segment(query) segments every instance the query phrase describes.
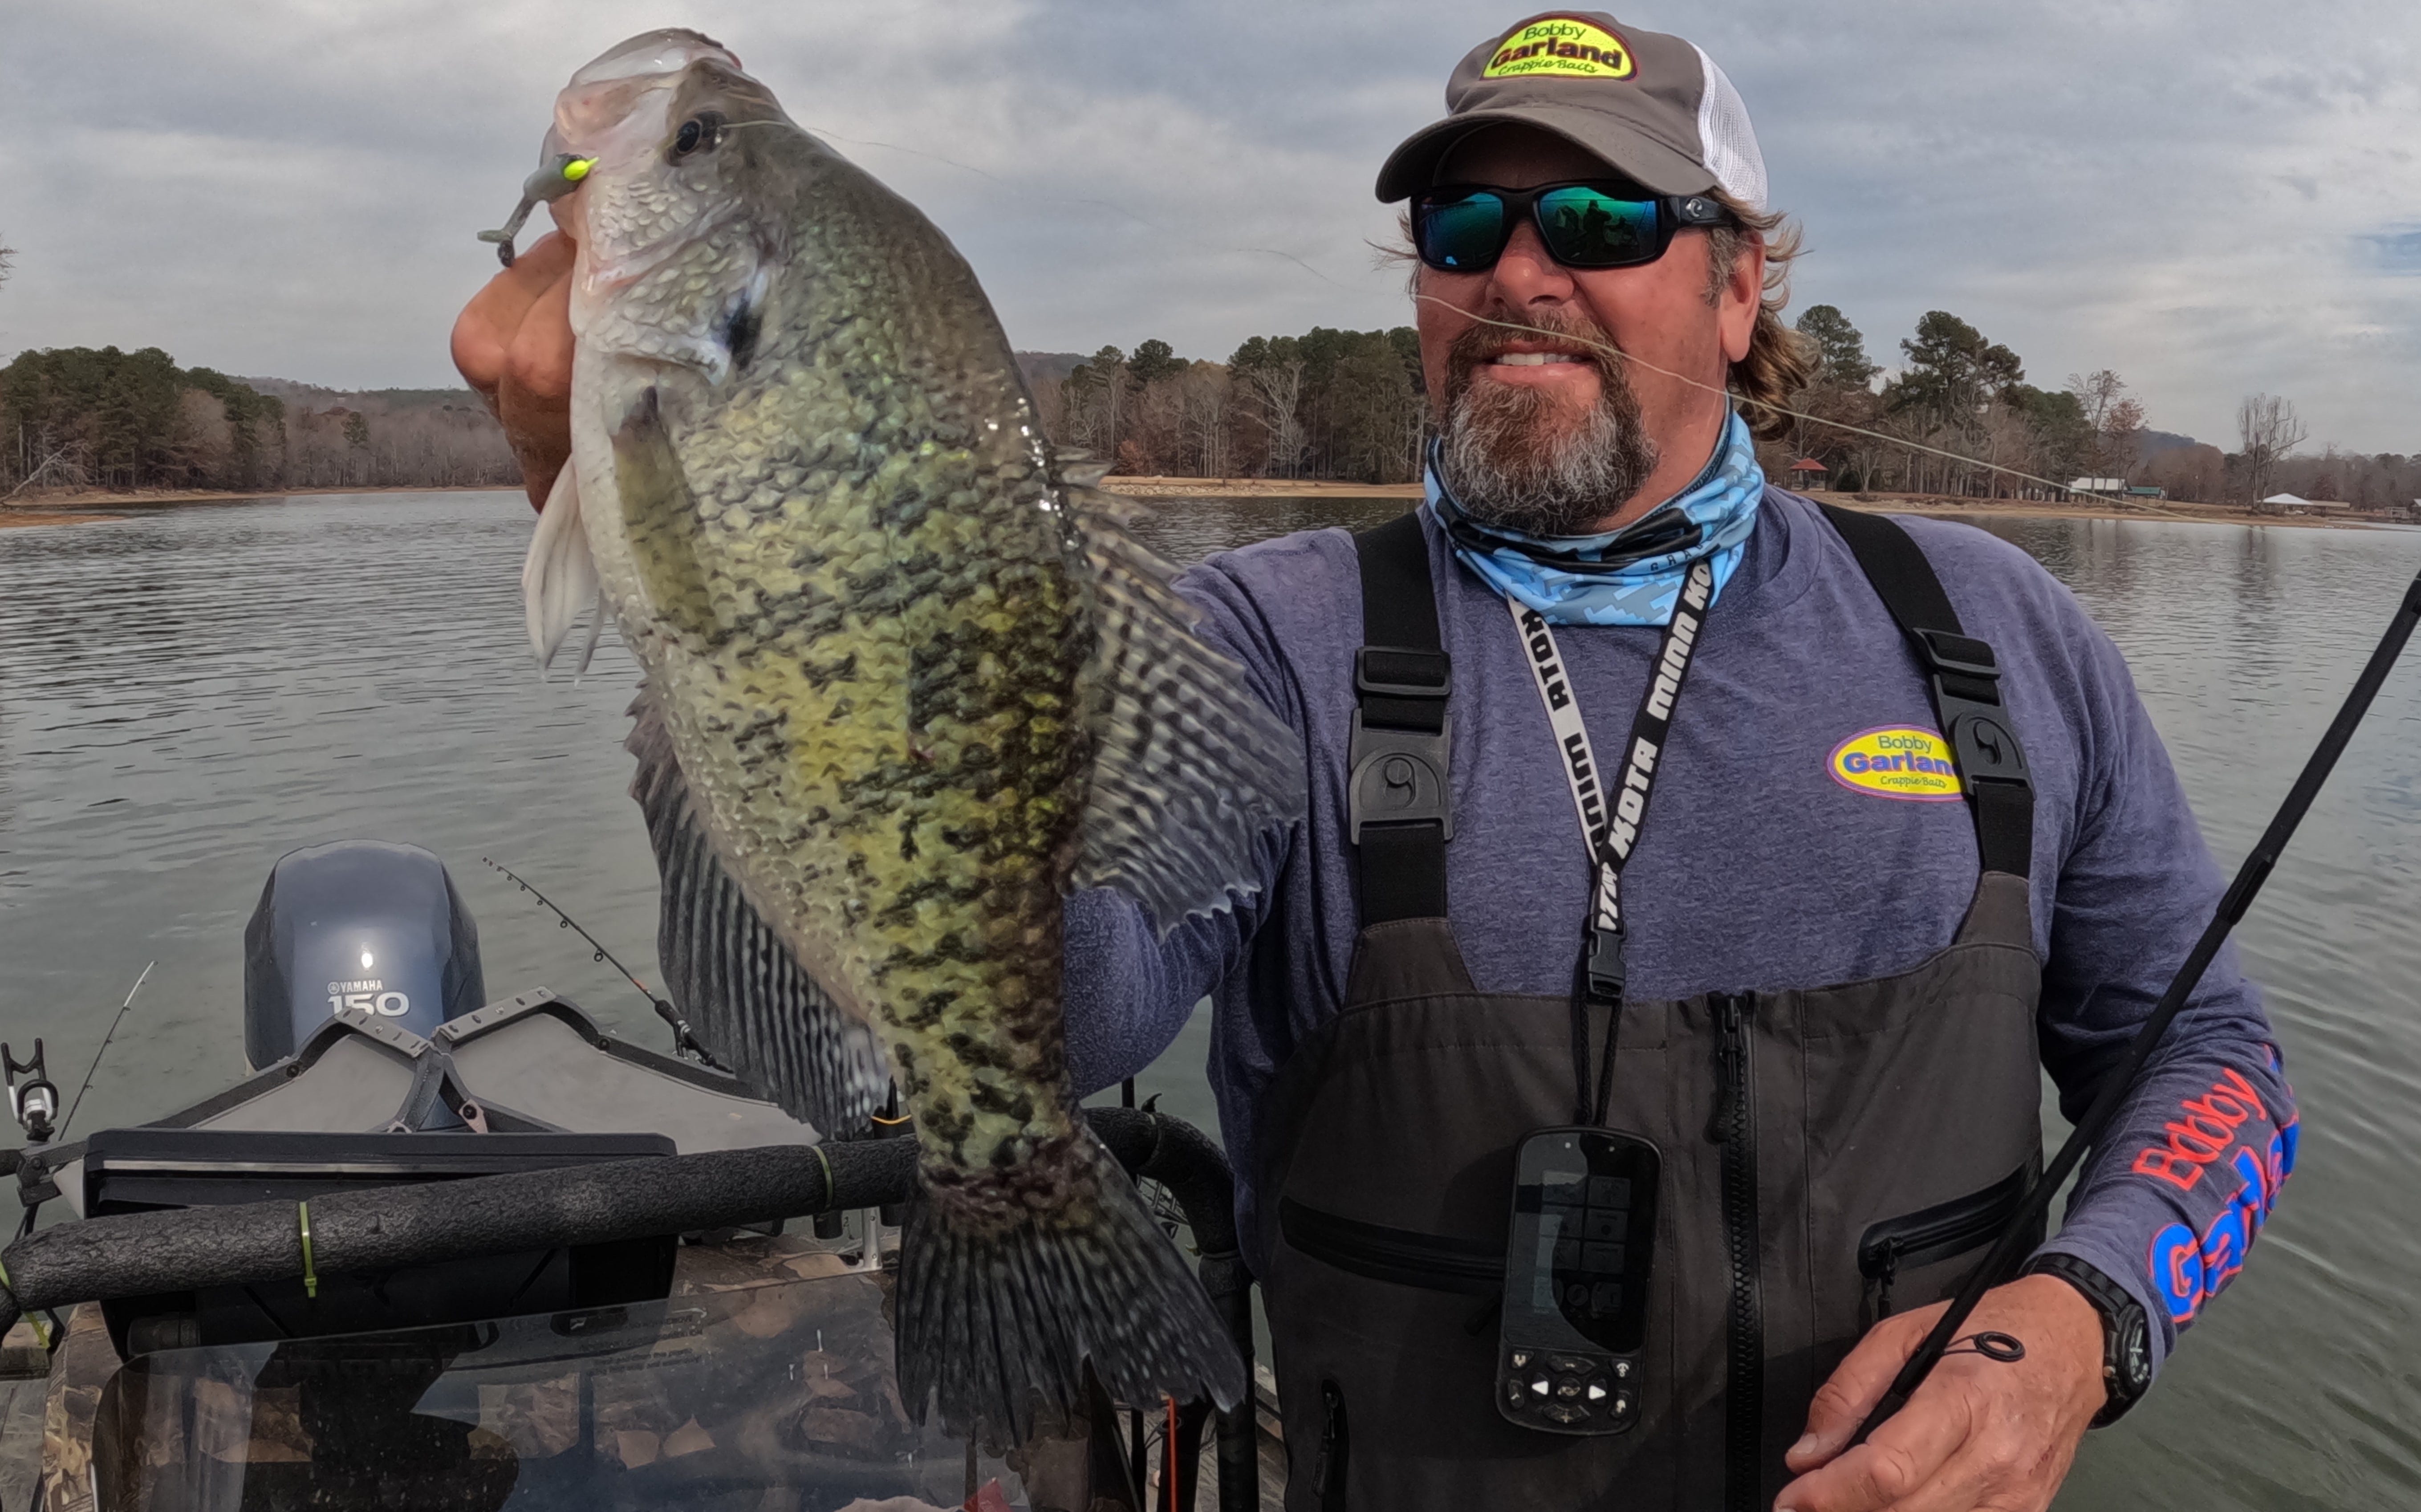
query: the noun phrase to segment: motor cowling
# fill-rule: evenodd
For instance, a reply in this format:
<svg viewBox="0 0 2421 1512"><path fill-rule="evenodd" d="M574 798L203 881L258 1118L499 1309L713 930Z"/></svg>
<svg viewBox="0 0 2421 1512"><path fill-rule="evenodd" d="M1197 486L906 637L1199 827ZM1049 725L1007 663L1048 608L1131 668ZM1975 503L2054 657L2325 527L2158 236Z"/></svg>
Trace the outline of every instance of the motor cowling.
<svg viewBox="0 0 2421 1512"><path fill-rule="evenodd" d="M476 926L439 858L416 846L371 840L347 840L291 851L275 863L245 933L246 1060L257 1069L285 1057L340 1008L352 1007L426 1037L444 1022L481 1007L485 990Z"/></svg>

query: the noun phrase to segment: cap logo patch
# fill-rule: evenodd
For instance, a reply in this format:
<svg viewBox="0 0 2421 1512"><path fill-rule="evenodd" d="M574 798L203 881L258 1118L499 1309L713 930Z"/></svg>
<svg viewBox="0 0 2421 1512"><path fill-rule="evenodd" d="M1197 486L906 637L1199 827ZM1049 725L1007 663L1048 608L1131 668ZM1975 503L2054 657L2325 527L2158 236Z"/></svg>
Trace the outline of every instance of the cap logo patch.
<svg viewBox="0 0 2421 1512"><path fill-rule="evenodd" d="M1885 726L1855 734L1835 748L1827 761L1833 780L1853 790L1887 798L1925 802L1956 801L1961 797L1961 787L1948 743L1935 731L1913 726Z"/></svg>
<svg viewBox="0 0 2421 1512"><path fill-rule="evenodd" d="M1617 36L1591 23L1575 18L1553 17L1531 23L1507 37L1481 73L1485 79L1556 76L1597 79L1629 79L1635 71L1635 62L1626 44Z"/></svg>

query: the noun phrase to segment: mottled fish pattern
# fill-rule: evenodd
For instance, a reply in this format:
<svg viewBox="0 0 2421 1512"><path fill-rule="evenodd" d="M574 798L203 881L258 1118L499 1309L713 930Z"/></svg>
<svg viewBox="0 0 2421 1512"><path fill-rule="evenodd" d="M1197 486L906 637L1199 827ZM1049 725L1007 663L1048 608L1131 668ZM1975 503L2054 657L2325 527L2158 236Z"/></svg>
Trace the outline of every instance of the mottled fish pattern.
<svg viewBox="0 0 2421 1512"><path fill-rule="evenodd" d="M596 161L565 211L582 242L574 295L573 462L549 503L525 576L533 631L549 653L597 591L647 674L633 738L639 796L664 871L665 963L711 1049L828 1130L860 1122L891 1076L914 1119L923 1188L904 1245L898 1310L902 1389L918 1411L935 1391L945 1421L1023 1430L1034 1408L1072 1406L1086 1358L1120 1396L1240 1399L1242 1368L1200 1289L1079 1116L1066 1073L1061 1020L1061 898L1075 885L1124 886L1165 927L1242 889L1255 836L1300 812L1300 750L1226 661L1195 639L1164 568L1126 537L1121 504L1071 480L1044 442L1006 339L971 269L920 212L795 125L726 51L691 33L637 38L583 70L558 101L554 142Z"/></svg>

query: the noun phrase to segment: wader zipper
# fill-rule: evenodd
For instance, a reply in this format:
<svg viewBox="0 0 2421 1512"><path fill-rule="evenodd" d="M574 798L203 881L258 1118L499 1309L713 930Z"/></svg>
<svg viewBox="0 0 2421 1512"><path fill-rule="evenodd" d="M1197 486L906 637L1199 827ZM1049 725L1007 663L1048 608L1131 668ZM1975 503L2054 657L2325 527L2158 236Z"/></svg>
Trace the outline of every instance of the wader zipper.
<svg viewBox="0 0 2421 1512"><path fill-rule="evenodd" d="M1345 1512L1347 1504L1350 1443L1346 1409L1341 1388L1332 1380L1321 1381L1322 1427L1313 1472L1313 1489L1320 1512Z"/></svg>
<svg viewBox="0 0 2421 1512"><path fill-rule="evenodd" d="M1718 1097L1708 1136L1720 1145L1719 1170L1731 1285L1727 1316L1724 1505L1727 1512L1756 1512L1759 1506L1763 1338L1759 1270L1755 1106L1750 1052L1750 1021L1754 1000L1743 994L1717 994L1711 999L1718 1033Z"/></svg>
<svg viewBox="0 0 2421 1512"><path fill-rule="evenodd" d="M1856 1258L1861 1274L1872 1285L1869 1325L1891 1314L1891 1292L1901 1268L1931 1265L1975 1249L1993 1239L2021 1204L2038 1162L2030 1161L1991 1187L1927 1208L1873 1224L1861 1236Z"/></svg>

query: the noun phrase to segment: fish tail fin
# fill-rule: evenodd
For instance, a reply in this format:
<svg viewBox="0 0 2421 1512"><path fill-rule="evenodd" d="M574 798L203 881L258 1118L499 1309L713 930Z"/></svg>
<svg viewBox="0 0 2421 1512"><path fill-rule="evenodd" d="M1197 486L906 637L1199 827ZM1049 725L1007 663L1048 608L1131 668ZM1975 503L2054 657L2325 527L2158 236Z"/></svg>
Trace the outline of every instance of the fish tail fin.
<svg viewBox="0 0 2421 1512"><path fill-rule="evenodd" d="M926 1195L912 1207L903 1237L896 1315L902 1400L921 1422L935 1392L945 1428L969 1433L980 1423L1022 1442L1031 1434L1038 1412L1078 1413L1086 1361L1113 1395L1128 1403L1210 1398L1225 1410L1243 1399L1243 1363L1210 1299L1109 1152L1081 1124L1059 1160L939 1180L928 1172ZM1038 1179L1057 1187L1073 1200L1027 1201Z"/></svg>

